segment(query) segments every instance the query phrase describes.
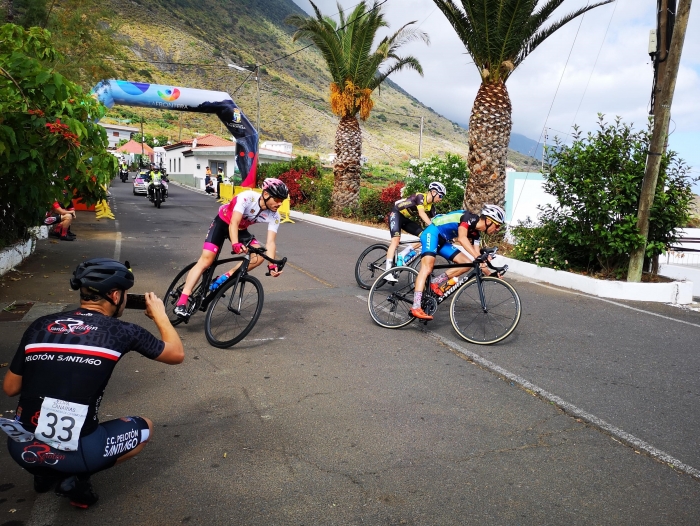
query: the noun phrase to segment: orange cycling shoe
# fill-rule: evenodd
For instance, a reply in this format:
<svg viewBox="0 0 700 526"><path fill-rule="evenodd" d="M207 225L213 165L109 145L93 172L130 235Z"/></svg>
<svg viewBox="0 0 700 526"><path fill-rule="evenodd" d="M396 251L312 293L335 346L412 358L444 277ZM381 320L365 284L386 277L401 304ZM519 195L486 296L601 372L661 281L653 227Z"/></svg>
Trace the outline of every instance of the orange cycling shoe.
<svg viewBox="0 0 700 526"><path fill-rule="evenodd" d="M430 288L433 293L438 296L441 297L445 294L437 283L430 283Z"/></svg>
<svg viewBox="0 0 700 526"><path fill-rule="evenodd" d="M433 316L429 315L424 312L422 308L412 308L410 312L412 316L419 319L426 320L432 320Z"/></svg>

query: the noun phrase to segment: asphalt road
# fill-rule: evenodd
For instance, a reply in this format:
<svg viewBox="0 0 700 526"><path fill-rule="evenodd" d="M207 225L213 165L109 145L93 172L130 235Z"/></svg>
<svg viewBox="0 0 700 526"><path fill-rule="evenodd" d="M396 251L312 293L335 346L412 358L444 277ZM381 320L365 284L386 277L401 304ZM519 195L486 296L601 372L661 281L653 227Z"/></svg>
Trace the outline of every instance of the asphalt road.
<svg viewBox="0 0 700 526"><path fill-rule="evenodd" d="M131 414L147 415L157 426L151 442L138 458L92 478L101 502L87 511L78 511L50 494L37 497L31 490L31 479L4 454L0 455L0 526L4 524L347 524L700 524L700 482L635 449L467 359L458 349L471 351L689 465L700 469L698 389L700 314L662 305L601 301L508 276L523 300L523 317L514 335L494 347L477 347L461 341L451 328L446 303L426 329L416 324L395 332L375 326L367 312L365 293L354 284L353 269L357 256L372 239L299 222L280 226L277 251L291 262L279 279L265 277L262 268L253 271L265 288L265 306L257 326L243 342L226 351L207 345L201 312L179 330L188 356L181 366L168 366L128 354L116 368L101 408L102 419ZM171 198L158 210L117 180L112 189L116 220L96 223L81 213L74 229L80 237L74 244L44 242L22 269L28 274L18 282L2 280L0 303L20 299L68 304L77 300L62 280L80 258L117 255L130 261L136 275L135 293L153 290L162 295L177 271L198 257L205 234L218 206L212 198L171 185ZM0 363L10 360L26 322L0 322ZM124 318L156 329L141 313L129 312ZM15 400L0 396L2 413L14 409ZM251 230L263 241L266 230L256 225Z"/></svg>

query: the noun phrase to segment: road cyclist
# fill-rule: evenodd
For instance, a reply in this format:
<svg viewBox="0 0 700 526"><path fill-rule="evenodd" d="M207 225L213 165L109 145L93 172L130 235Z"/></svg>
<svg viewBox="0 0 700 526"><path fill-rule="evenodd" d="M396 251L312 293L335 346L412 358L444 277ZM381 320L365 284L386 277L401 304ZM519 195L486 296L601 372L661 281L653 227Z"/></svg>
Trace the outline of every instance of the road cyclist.
<svg viewBox="0 0 700 526"><path fill-rule="evenodd" d="M394 258L396 250L399 246L402 230L417 237L423 231L423 227L418 221L422 221L428 227L431 223L431 218L435 216L434 204L443 200L446 194L446 187L437 180L429 184L427 192L414 194L396 201L389 215L388 221L391 239L386 258L386 270L391 269L394 264ZM396 262L396 266L403 266L405 259L414 247L408 245L399 255ZM394 276L390 274L386 276L386 281L395 281Z"/></svg>
<svg viewBox="0 0 700 526"><path fill-rule="evenodd" d="M211 266L227 238L231 241L234 254L245 254L249 252L247 246L260 247L254 236L246 229L251 225L257 223L268 223L266 247L267 255L270 259L275 259L276 247L276 237L281 218L277 211L289 194L287 186L280 179L268 178L263 181L261 194L251 189L242 192L235 196L230 203L221 206L208 231L200 258L188 273L183 289L174 309L174 314L183 319L187 319L194 312L194 307L189 300L191 294L205 270ZM215 279L211 286L211 290L215 290L226 282L233 275L240 265L239 263L227 272ZM247 270L255 268L264 262L264 258L253 252ZM268 266L269 274L276 278L283 272L272 262Z"/></svg>
<svg viewBox="0 0 700 526"><path fill-rule="evenodd" d="M91 485L90 476L133 457L143 449L153 433L153 423L145 417L133 415L100 423L97 413L107 384L118 361L131 350L153 360L172 365L183 362L184 350L180 338L168 319L163 302L152 293L145 294L146 315L154 321L160 333L160 339L138 325L118 320L125 308L127 292L134 284L134 274L124 265L112 259L96 258L79 264L70 280L71 289L80 291L80 308L37 318L25 331L3 383L3 390L9 396L20 395L14 419L0 418L0 428L8 434L8 449L14 461L34 476L34 489L41 494L54 488L57 495L69 498L72 505L85 509L99 500Z"/></svg>
<svg viewBox="0 0 700 526"><path fill-rule="evenodd" d="M458 210L434 217L432 222L420 235L421 246L422 250L420 271L416 280L411 315L421 320L432 320L433 316L425 313L421 306L424 287L433 270L437 254L454 263L469 263L481 255L478 245L481 233L492 235L499 231L505 220L505 213L501 207L491 204L485 204L479 216L466 210ZM445 290L455 284L455 278L469 270L469 267L456 267L448 269L431 281L430 286L432 292L438 296L442 296ZM481 268L484 274L488 276L491 272L486 263L482 261ZM464 251L451 243L457 237L457 243Z"/></svg>
<svg viewBox="0 0 700 526"><path fill-rule="evenodd" d="M444 185L436 181L430 184L427 192L412 195L404 199L397 200L390 213L388 222L391 236L390 244L380 242L369 246L360 254L355 265L355 277L359 286L368 291L380 273L385 275L385 281L395 282L394 274L384 274L388 270L396 266L412 265L419 262L420 243L407 244L397 257L396 252L399 248L402 229L411 234L418 236L423 229L419 221L429 224L435 213L433 206L444 198L446 189Z"/></svg>

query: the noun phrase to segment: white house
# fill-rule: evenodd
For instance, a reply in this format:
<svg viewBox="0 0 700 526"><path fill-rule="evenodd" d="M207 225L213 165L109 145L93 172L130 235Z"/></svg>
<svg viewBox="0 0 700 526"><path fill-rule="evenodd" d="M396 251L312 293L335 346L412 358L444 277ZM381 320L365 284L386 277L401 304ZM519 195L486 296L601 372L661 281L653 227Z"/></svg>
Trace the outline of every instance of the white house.
<svg viewBox="0 0 700 526"><path fill-rule="evenodd" d="M280 152L292 156L293 144L288 142L282 141L265 141L260 144L260 149L264 149L269 151Z"/></svg>
<svg viewBox="0 0 700 526"><path fill-rule="evenodd" d="M118 142L123 139L130 140L132 134L139 132L139 128L119 125L99 123L106 130L109 142L109 148L115 148Z"/></svg>
<svg viewBox="0 0 700 526"><path fill-rule="evenodd" d="M240 183L240 176L237 171L236 162L236 143L211 134L202 136L165 146L163 162L172 180L197 188L204 189L204 180L206 167L210 166L212 174L217 174L219 167L223 170L225 180L232 178L236 184ZM258 163L288 162L293 159L291 143L275 142L278 149L273 150L264 146L271 141L267 141L262 143L258 153Z"/></svg>
<svg viewBox="0 0 700 526"><path fill-rule="evenodd" d="M207 134L196 138L183 141L163 147L165 152L163 162L168 174L173 180L197 188L204 189L204 180L206 167L210 166L212 174L217 174L219 168L223 168L224 178L234 177L236 154L236 143L211 134Z"/></svg>

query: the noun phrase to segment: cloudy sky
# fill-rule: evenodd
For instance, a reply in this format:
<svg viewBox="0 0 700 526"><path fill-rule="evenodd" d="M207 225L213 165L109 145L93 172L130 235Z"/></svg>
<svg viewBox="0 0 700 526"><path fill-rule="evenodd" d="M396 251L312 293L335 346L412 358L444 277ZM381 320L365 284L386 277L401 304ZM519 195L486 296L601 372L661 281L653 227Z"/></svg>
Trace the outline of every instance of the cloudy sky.
<svg viewBox="0 0 700 526"><path fill-rule="evenodd" d="M569 23L541 44L518 68L507 83L513 107L513 131L540 141L545 126L549 136L569 134L574 123L585 131L594 129L599 111L611 119L618 116L640 128L646 124L653 74L648 51L649 30L656 27L656 0L619 0L595 9ZM479 84L479 75L464 47L443 15L431 0L388 0L382 7L393 31L410 20L417 20L422 30L430 36L431 44L414 43L402 48L401 53L415 55L424 67L424 78L411 70L397 74L391 78L425 104L454 121L468 123L471 109ZM700 7L696 6L691 12L673 104L670 144L693 168L693 176L700 176ZM566 14L588 4L588 0L566 0L551 19L557 20ZM324 14L337 14L336 0L316 0L316 4ZM310 0L294 0L304 10L311 12ZM342 0L344 8L352 8L359 0ZM696 193L700 193L700 184L695 184Z"/></svg>

